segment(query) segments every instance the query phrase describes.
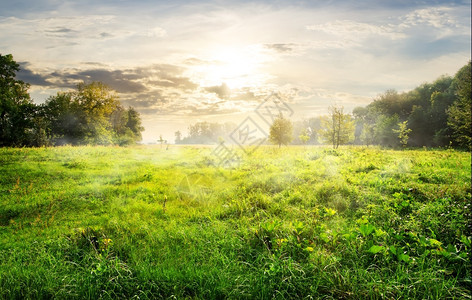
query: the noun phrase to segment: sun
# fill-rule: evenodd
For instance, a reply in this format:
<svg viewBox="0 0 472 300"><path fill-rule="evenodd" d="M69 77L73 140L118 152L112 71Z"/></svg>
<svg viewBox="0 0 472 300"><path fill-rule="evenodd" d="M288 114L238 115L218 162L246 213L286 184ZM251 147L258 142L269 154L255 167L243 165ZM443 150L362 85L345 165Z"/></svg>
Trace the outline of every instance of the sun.
<svg viewBox="0 0 472 300"><path fill-rule="evenodd" d="M198 66L194 67L193 71L195 80L202 86L211 86L220 85L224 83L231 89L240 89L246 87L256 86L261 84L269 77L262 71L262 67L268 60L267 55L256 47L223 47L225 48L212 49L204 58L205 63Z"/></svg>

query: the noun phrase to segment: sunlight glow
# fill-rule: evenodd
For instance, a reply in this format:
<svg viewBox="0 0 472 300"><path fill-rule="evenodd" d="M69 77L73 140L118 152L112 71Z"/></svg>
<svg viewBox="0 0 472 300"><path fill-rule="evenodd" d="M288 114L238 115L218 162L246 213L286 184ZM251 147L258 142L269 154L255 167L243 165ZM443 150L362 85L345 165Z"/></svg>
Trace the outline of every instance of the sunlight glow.
<svg viewBox="0 0 472 300"><path fill-rule="evenodd" d="M230 89L236 89L261 85L270 77L261 71L261 66L272 58L269 55L260 49L260 46L249 46L247 47L229 47L214 49L210 51L205 57L206 63L193 68L192 73L194 80L202 86L216 86L225 83Z"/></svg>

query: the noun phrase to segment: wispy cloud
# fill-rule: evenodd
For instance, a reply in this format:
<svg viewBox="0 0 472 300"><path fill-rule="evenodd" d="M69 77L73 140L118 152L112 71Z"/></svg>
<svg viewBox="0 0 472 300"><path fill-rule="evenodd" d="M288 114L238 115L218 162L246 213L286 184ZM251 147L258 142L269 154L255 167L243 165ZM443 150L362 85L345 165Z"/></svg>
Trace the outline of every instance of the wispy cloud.
<svg viewBox="0 0 472 300"><path fill-rule="evenodd" d="M343 38L343 39L360 41L367 38L373 37L383 37L394 40L405 38L405 34L397 30L394 25L390 24L382 25L376 25L365 23L349 20L335 20L337 21L320 24L307 26L306 29L313 31L319 31Z"/></svg>

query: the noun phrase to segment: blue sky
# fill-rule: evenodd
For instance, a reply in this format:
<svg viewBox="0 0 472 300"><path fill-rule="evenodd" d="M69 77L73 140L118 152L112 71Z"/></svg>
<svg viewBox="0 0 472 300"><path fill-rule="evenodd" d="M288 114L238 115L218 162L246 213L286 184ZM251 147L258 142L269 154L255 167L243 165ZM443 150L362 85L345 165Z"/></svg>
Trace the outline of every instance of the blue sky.
<svg viewBox="0 0 472 300"><path fill-rule="evenodd" d="M144 141L154 141L162 134L169 140L173 140L173 131L185 131L189 123L200 121L238 122L251 114L260 102L272 92L281 94L294 110L293 120L317 116L326 113L329 104L343 105L348 112L354 107L366 105L387 89L406 91L443 74L452 75L470 59L470 1L167 1L46 1L0 1L0 54L11 53L24 69L18 77L32 84L30 93L38 104L58 91L71 89L80 81L100 80L117 90L123 105L133 105L141 112L145 126Z"/></svg>

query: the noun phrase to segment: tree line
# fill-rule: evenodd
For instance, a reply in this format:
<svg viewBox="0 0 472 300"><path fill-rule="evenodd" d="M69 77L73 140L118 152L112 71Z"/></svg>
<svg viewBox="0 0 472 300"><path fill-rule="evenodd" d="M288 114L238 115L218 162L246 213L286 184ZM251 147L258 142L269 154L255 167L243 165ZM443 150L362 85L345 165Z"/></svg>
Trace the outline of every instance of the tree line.
<svg viewBox="0 0 472 300"><path fill-rule="evenodd" d="M464 148L470 148L471 142L471 61L458 71L454 77L442 76L432 83L425 83L410 91L402 93L391 90L386 91L365 107L358 107L353 110L353 116L355 123L354 144L373 144L389 146L407 145L417 147L425 146L432 147L441 147L448 146Z"/></svg>
<svg viewBox="0 0 472 300"><path fill-rule="evenodd" d="M342 106L330 106L328 115L295 122L284 119L283 114L272 124L268 141L278 145L287 144L331 144L335 148L343 144L366 145L378 145L390 147L444 147L446 146L471 149L471 63L470 61L453 76L442 76L431 83L425 83L408 92L399 93L394 90L388 90L365 107L356 107L351 114L345 114ZM0 55L0 146L37 146L70 144L75 145L91 144L96 145L126 145L136 143L142 139L141 133L144 129L141 123L140 115L133 107L124 108L118 100L117 94L107 86L100 82L84 83L78 84L75 90L59 93L50 97L42 104L34 104L28 92L29 84L15 78L20 65L14 61L12 55ZM224 123L198 122L189 126L188 135L184 137L180 131L175 132L175 144L214 144L235 130L236 123Z"/></svg>
<svg viewBox="0 0 472 300"><path fill-rule="evenodd" d="M235 130L237 126L231 122L227 122L222 124L215 122L211 122L204 121L189 125L188 130L188 134L184 137L180 131L175 131L175 144L212 144L216 142L223 137L228 135Z"/></svg>
<svg viewBox="0 0 472 300"><path fill-rule="evenodd" d="M471 149L471 63L470 61L453 76L441 76L432 83L425 83L408 92L399 93L394 90L388 90L376 98L367 107L356 107L351 114L345 113L342 106L330 106L328 115L295 122L285 119L282 114L272 124L268 141L276 145L329 144L336 148L340 145L346 144L357 145L377 145L389 147L453 147L467 149ZM216 123L200 122L189 127L189 135L183 139L180 131L176 132L176 143L215 143L218 136L227 134L233 130L234 124L230 127ZM232 129L224 131L224 127Z"/></svg>
<svg viewBox="0 0 472 300"><path fill-rule="evenodd" d="M115 92L101 82L84 83L78 84L75 90L64 92L59 92L55 95L48 98L44 104L36 105L28 95L29 84L16 79L16 74L19 70L19 64L14 61L12 55L0 55L0 146L41 146L70 144L75 145L91 144L96 145L108 145L112 144L123 145L132 144L141 140L141 133L144 129L141 123L140 114L131 107L125 108L121 105Z"/></svg>

